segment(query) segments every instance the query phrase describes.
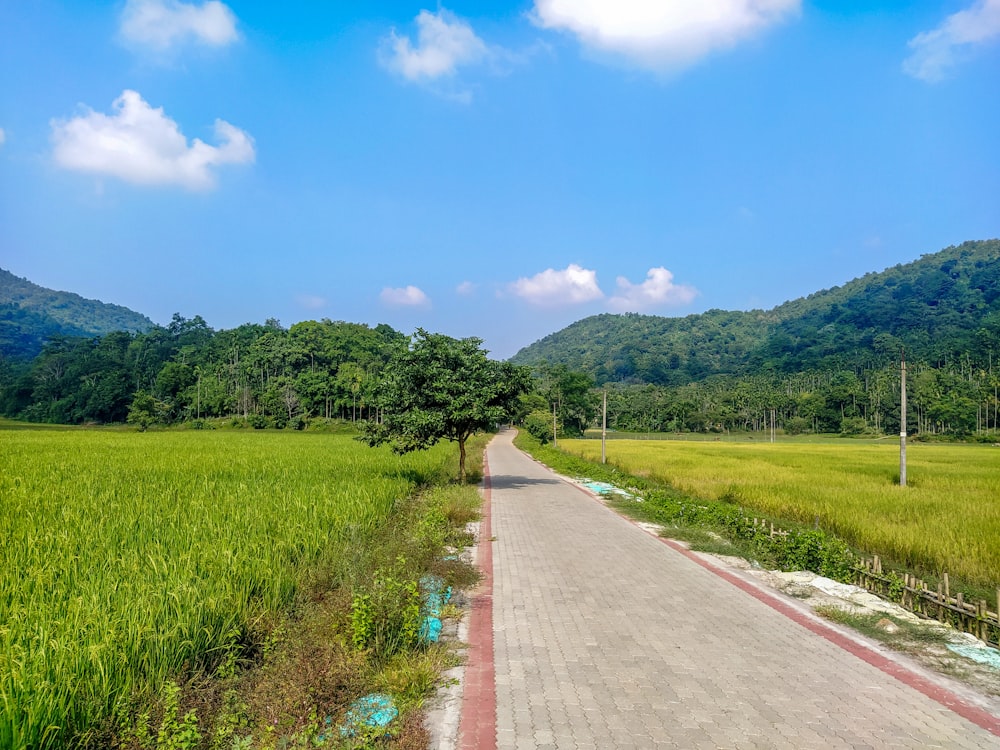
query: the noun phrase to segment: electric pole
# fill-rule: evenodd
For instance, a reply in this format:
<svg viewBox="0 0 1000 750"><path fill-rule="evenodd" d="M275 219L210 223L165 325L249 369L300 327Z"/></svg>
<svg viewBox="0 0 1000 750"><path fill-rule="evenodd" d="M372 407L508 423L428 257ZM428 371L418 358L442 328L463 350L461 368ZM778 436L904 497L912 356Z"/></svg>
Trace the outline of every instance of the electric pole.
<svg viewBox="0 0 1000 750"><path fill-rule="evenodd" d="M906 426L907 422L906 385L905 351L901 351L901 415L900 438L900 478L899 482L901 487L906 487L906 441L907 433Z"/></svg>

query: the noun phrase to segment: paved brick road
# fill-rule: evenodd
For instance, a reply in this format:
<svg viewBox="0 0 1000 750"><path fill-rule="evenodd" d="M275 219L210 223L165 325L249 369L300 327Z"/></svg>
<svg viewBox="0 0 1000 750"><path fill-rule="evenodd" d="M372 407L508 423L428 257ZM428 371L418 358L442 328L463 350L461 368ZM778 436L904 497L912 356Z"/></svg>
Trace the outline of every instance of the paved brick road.
<svg viewBox="0 0 1000 750"><path fill-rule="evenodd" d="M514 449L508 432L494 440L487 453L492 485L493 623L496 695L496 746L501 750L516 748L789 748L1000 748L1000 737L808 628L610 511ZM978 722L1000 731L1000 720L978 709Z"/></svg>

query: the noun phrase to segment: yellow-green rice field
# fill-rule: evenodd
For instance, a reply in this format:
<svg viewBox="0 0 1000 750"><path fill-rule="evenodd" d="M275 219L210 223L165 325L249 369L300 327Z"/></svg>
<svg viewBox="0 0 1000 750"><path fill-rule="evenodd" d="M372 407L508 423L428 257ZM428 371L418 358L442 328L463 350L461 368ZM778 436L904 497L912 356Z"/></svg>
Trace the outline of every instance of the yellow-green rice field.
<svg viewBox="0 0 1000 750"><path fill-rule="evenodd" d="M768 515L809 524L816 522L862 549L888 556L904 565L948 573L985 588L1000 584L1000 448L987 445L909 444L907 454L907 487L899 487L899 444L844 441L821 443L743 443L674 441L613 440L608 442L608 461L629 473L668 482L681 491L709 500L727 498ZM560 440L560 448L592 460L600 460L599 440Z"/></svg>
<svg viewBox="0 0 1000 750"><path fill-rule="evenodd" d="M93 723L108 719L134 691L152 690L185 665L223 656L257 619L288 607L304 572L322 563L334 571L353 545L364 545L400 499L412 493L417 482L439 478L452 468L454 451L444 444L429 452L396 457L387 450L372 450L344 436L301 433L199 431L144 433L97 430L0 429L0 748L64 747Z"/></svg>

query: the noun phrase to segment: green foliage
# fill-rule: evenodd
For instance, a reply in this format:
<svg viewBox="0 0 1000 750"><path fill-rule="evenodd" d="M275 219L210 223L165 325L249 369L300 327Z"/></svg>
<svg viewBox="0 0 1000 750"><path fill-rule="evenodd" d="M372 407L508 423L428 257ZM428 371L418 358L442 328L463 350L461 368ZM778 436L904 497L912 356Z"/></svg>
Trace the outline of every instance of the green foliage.
<svg viewBox="0 0 1000 750"><path fill-rule="evenodd" d="M150 395L165 407L157 410L153 422L165 424L228 416L266 426L305 429L311 420L356 419L370 416L377 378L395 351L405 345L405 337L389 327L326 321L298 323L286 331L278 325L245 325L230 331L213 331L198 315L189 320L175 314L170 324L137 334L118 332L99 338L53 338L30 364L9 363L0 358L0 409L3 413L36 422L79 423L126 422L129 407L139 390ZM4 330L0 308L0 338Z"/></svg>
<svg viewBox="0 0 1000 750"><path fill-rule="evenodd" d="M525 429L543 445L552 441L553 437L553 416L549 412L543 411L533 411L525 417L522 424Z"/></svg>
<svg viewBox="0 0 1000 750"><path fill-rule="evenodd" d="M456 339L418 329L409 348L401 352L392 360L378 389L379 418L365 421L359 438L371 446L389 444L397 454L426 449L442 439L457 442L460 453L460 479L465 482L466 440L476 432L493 429L516 413L520 403L519 397L531 389L531 379L527 369L488 359L479 338Z"/></svg>
<svg viewBox="0 0 1000 750"><path fill-rule="evenodd" d="M61 337L102 336L115 331L144 332L154 325L147 317L121 306L85 299L76 294L46 289L0 268L0 357L31 358L39 353L46 342Z"/></svg>
<svg viewBox="0 0 1000 750"><path fill-rule="evenodd" d="M136 393L128 410L127 422L136 426L140 431L144 431L150 426L163 420L168 410L168 406L154 398L151 394L141 390Z"/></svg>
<svg viewBox="0 0 1000 750"><path fill-rule="evenodd" d="M847 417L841 420L840 431L841 435L854 436L864 434L867 430L867 421L862 417Z"/></svg>
<svg viewBox="0 0 1000 750"><path fill-rule="evenodd" d="M412 649L418 644L421 621L419 587L404 557L400 557L390 566L376 571L369 586L353 594L351 612L351 641L356 650L368 652L376 661L388 659L401 652Z"/></svg>
<svg viewBox="0 0 1000 750"><path fill-rule="evenodd" d="M910 359L935 363L971 354L979 367L1000 359L1000 239L965 243L887 270L782 305L770 311L732 312L714 310L680 319L631 314L594 316L580 321L519 351L511 361L520 364L559 364L590 375L598 382L635 382L677 386L722 374L743 376L762 371L780 373L879 366L898 359L901 347Z"/></svg>
<svg viewBox="0 0 1000 750"><path fill-rule="evenodd" d="M180 701L181 690L175 681L167 681L162 688L160 698L160 720L154 736L149 712L142 712L132 725L125 724L122 728L122 736L127 740L133 741L142 750L193 750L198 747L202 737L198 727L198 718L195 710L188 710L181 716Z"/></svg>

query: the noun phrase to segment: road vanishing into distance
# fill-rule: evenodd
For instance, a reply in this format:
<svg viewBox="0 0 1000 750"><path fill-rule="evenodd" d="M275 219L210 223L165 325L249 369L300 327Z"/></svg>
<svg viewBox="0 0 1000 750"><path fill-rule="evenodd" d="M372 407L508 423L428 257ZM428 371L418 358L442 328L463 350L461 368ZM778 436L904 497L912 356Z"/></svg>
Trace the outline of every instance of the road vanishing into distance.
<svg viewBox="0 0 1000 750"><path fill-rule="evenodd" d="M487 575L472 608L457 747L479 750L705 748L816 750L879 748L1000 748L1000 720L991 704L856 635L822 621L796 600L762 587L754 579L655 536L615 513L577 486L563 480L512 446L513 431L496 436L487 450L486 505L478 557Z"/></svg>

